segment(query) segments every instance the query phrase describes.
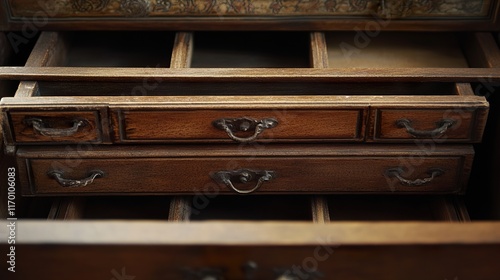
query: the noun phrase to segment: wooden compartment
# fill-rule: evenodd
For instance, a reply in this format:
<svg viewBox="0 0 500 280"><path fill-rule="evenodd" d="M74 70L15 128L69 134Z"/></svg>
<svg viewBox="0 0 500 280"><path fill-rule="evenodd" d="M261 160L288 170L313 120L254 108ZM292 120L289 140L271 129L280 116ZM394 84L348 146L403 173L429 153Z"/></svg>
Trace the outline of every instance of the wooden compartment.
<svg viewBox="0 0 500 280"><path fill-rule="evenodd" d="M459 38L459 34L449 33L421 33L417 32L407 33L400 32L386 33L379 31L375 33L363 32L330 32L326 33L326 37L329 67L334 69L341 68L431 68L466 68L470 66L461 48Z"/></svg>
<svg viewBox="0 0 500 280"><path fill-rule="evenodd" d="M192 54L192 58L190 67L195 68L290 68L310 67L308 44L308 32L296 32L292 33L286 32L196 32L194 35L194 48Z"/></svg>
<svg viewBox="0 0 500 280"><path fill-rule="evenodd" d="M63 33L62 38L67 49L65 56L57 66L78 67L147 67L152 68L169 67L171 53L173 45L174 34L167 32L98 32L80 31L82 32Z"/></svg>
<svg viewBox="0 0 500 280"><path fill-rule="evenodd" d="M310 201L310 197L306 195L296 196L284 195L278 196L231 196L209 197L207 196L193 197L190 204L191 210L190 221L225 220L270 221L312 221L312 217Z"/></svg>

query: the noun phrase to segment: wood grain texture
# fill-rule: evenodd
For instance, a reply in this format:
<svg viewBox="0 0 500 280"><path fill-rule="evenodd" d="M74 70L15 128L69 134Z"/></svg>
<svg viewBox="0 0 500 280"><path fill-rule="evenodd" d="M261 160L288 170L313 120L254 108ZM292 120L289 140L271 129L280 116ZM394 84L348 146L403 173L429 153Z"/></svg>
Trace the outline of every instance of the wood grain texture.
<svg viewBox="0 0 500 280"><path fill-rule="evenodd" d="M27 61L26 62L25 66L30 67L62 66L66 59L67 50L66 41L62 33L58 32L42 32L31 53Z"/></svg>
<svg viewBox="0 0 500 280"><path fill-rule="evenodd" d="M318 32L310 32L310 55L311 67L316 68L328 68L329 66L328 59L327 46L325 37L324 33Z"/></svg>
<svg viewBox="0 0 500 280"><path fill-rule="evenodd" d="M61 194L80 194L117 193L123 194L156 193L189 194L205 190L223 194L233 192L225 185L214 181L210 176L215 172L226 170L236 170L244 168L252 170L270 170L276 172L277 178L264 183L257 193L318 193L322 192L349 193L458 193L463 191L467 183L473 152L470 146L437 147L431 151L413 146L394 146L390 147L368 146L361 148L353 146L315 146L303 147L299 152L292 146L277 146L260 150L255 147L221 147L215 146L203 147L187 146L184 150L178 145L175 150L137 148L135 153L125 150L94 148L87 152L79 151L72 152L53 149L20 149L17 156L21 160L27 158L32 194L50 195ZM76 188L64 188L46 174L55 170L64 172L63 178L77 180L85 178L94 170L101 170L106 174L86 187ZM429 169L438 168L445 172L423 187L401 185L398 180L384 174L389 168L403 168L402 176L411 180L427 178ZM253 181L246 184L235 183L239 189L248 189L257 184ZM130 182L141 181L140 188ZM418 163L411 163L414 157L418 157Z"/></svg>
<svg viewBox="0 0 500 280"><path fill-rule="evenodd" d="M383 139L407 139L411 141L415 141L415 139L431 139L439 142L452 139L465 141L469 142L482 137L473 137L472 134L475 122L475 110L459 109L454 110L450 108L442 110L427 110L381 109L377 111L377 123L375 126L375 130L374 140ZM416 137L409 133L405 127L399 127L396 122L403 119L411 120L411 126L418 130L427 131L431 131L441 126L440 122L446 119L454 120L455 124L450 127L442 136L428 137Z"/></svg>
<svg viewBox="0 0 500 280"><path fill-rule="evenodd" d="M102 142L102 130L100 127L100 121L97 112L88 111L74 112L52 112L32 111L30 112L10 112L9 117L13 129L14 141L17 143L72 143L85 142ZM68 136L46 136L37 131L35 131L32 125L29 125L24 121L32 118L37 118L42 120L45 126L64 130L72 127L75 120L84 120L84 125L79 128L74 135Z"/></svg>
<svg viewBox="0 0 500 280"><path fill-rule="evenodd" d="M365 137L362 135L365 113L363 109L342 110L268 110L254 111L244 110L239 111L189 110L166 111L148 110L125 110L115 111L117 122L115 126L115 135L119 136L118 142L163 141L161 142L190 140L203 141L207 140L232 141L226 132L213 126L212 122L221 119L230 119L247 117L258 121L268 118L275 118L278 122L278 126L264 130L258 139L264 141L285 140L327 140L360 141ZM251 130L247 132L235 132L234 134L240 137L249 137L255 132Z"/></svg>
<svg viewBox="0 0 500 280"><path fill-rule="evenodd" d="M317 225L310 223L287 223L277 222L257 223L239 222L190 223L126 222L107 221L103 222L55 222L19 221L17 273L23 279L36 275L45 279L51 279L55 277L85 279L106 275L113 277L112 271L149 279L164 277L171 279L184 278L182 267L197 269L204 267L221 268L228 279L245 279L241 267L251 259L259 265L255 275L260 279L271 279L276 276L273 272L274 268L292 269L294 265L302 270L312 267L333 279L412 279L457 277L468 279L496 279L499 270L495 264L500 252L498 232L498 223L484 223L458 224L428 222L368 223L335 223L324 225Z"/></svg>
<svg viewBox="0 0 500 280"><path fill-rule="evenodd" d="M472 67L477 67L496 68L500 67L500 50L498 45L493 37L491 33L483 32L477 32L470 34L464 39L464 43L465 47L464 50L468 56L468 60Z"/></svg>
<svg viewBox="0 0 500 280"><path fill-rule="evenodd" d="M191 64L193 49L194 44L193 37L193 33L183 32L178 32L175 37L174 46L171 58L170 67L173 68L189 68Z"/></svg>
<svg viewBox="0 0 500 280"><path fill-rule="evenodd" d="M187 222L190 220L191 210L191 203L193 199L192 197L188 196L175 196L171 199L170 204L168 220L170 222Z"/></svg>
<svg viewBox="0 0 500 280"><path fill-rule="evenodd" d="M80 220L83 216L83 211L85 203L85 199L80 197L72 197L70 198L62 198L56 199L53 203L50 211L48 217L49 220Z"/></svg>
<svg viewBox="0 0 500 280"><path fill-rule="evenodd" d="M329 205L327 200L325 196L313 196L311 199L311 206L313 222L322 224L330 222L330 218Z"/></svg>
<svg viewBox="0 0 500 280"><path fill-rule="evenodd" d="M254 69L250 68L224 68L220 69L192 68L118 68L80 67L76 68L66 67L0 67L0 79L51 81L88 81L141 82L145 79L156 79L166 82L172 81L209 82L229 82L242 81L263 82L267 81L296 82L304 81L315 82L474 82L483 77L490 77L492 82L500 81L500 69L494 68L490 69L476 68L347 68L340 71L334 71L330 69L298 68L285 68L281 69L271 68Z"/></svg>

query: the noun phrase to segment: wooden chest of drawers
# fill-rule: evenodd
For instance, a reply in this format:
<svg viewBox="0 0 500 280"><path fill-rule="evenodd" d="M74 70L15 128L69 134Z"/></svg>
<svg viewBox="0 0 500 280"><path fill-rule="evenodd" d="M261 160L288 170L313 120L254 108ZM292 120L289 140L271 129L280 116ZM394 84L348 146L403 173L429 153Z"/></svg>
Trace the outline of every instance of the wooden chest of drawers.
<svg viewBox="0 0 500 280"><path fill-rule="evenodd" d="M363 15L349 10L352 18L340 25L342 13L328 16L323 27L319 22L326 15L303 8L305 22L295 30L317 29L326 32L226 32L116 31L82 32L42 31L24 67L0 67L0 79L20 80L15 96L1 99L6 157L2 159L3 169L15 165L21 218L38 220L18 220L17 277L74 278L81 279L103 277L118 279L124 275L147 279L496 279L499 271L495 264L500 254L500 225L496 221L472 222L468 210L472 209L473 220L498 217L475 213L479 205L499 206L495 168L498 164L499 153L494 84L500 79L500 49L491 32L392 32L362 33L370 40L361 42L359 32L333 30L356 26ZM175 1L60 1L62 10L43 27L64 29L63 20L69 28L94 29L104 22L113 22L113 29L143 28L176 30L181 23L188 29L228 29L245 17L248 28L257 29L264 24L239 14L218 25L211 12L194 22L185 17L164 17L171 11L186 16L198 9L180 11ZM386 30L405 30L410 22L421 30L495 29L497 1L471 1L475 8L457 9L451 20L442 20L451 14L421 12L416 0ZM296 16L288 1L253 1L259 19L271 20L268 30L293 26L291 19L269 15L259 8L283 5L285 16ZM33 1L7 1L0 7L9 13L7 28L19 26L18 17L29 15ZM116 15L117 19L109 19L110 8L132 2L154 14ZM365 13L390 9L397 1L367 1ZM169 2L172 10L157 11L157 5ZM91 7L98 12L74 11L79 7ZM423 20L424 15L439 18L442 22ZM172 22L163 29L160 22ZM204 20L213 24L202 28Z"/></svg>

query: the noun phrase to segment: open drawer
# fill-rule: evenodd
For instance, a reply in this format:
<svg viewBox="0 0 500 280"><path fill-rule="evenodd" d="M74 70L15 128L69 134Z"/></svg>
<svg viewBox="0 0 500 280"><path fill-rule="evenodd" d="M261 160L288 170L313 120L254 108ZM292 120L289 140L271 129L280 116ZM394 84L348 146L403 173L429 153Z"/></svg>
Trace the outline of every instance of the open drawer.
<svg viewBox="0 0 500 280"><path fill-rule="evenodd" d="M225 197L213 197L201 205L198 198L141 197L135 200L125 197L112 197L107 200L99 197L56 199L47 215L51 219L67 221L22 220L17 222L16 269L14 276L24 279L36 276L40 279L51 279L55 276L62 278L85 279L99 277L132 277L152 279L334 279L420 279L496 279L498 268L495 264L500 252L499 225L491 222L468 222L467 212L462 203L452 197L342 197L281 196L278 201L275 196L240 196L238 203ZM148 221L126 220L131 217L149 218ZM373 211L362 214L359 210L360 205ZM8 234L8 229L2 228L0 232ZM414 211L404 215L412 206ZM338 220L339 215L343 216L343 222Z"/></svg>
<svg viewBox="0 0 500 280"><path fill-rule="evenodd" d="M22 68L3 68L3 77L36 81L22 82L15 97L2 99L7 141L10 145L88 143L118 143L241 142L372 142L413 143L417 140L432 140L438 142L480 142L488 113L488 103L484 97L475 95L470 84L486 77L496 80L495 71L491 70L499 51L486 45L493 40L490 34L414 33L402 42L398 41L402 34L383 33L361 49L349 50L361 58L342 55L348 37L356 41L356 33L326 33L303 33L211 33L207 32L177 33L173 47L169 46L169 40L174 40L173 33L129 34L155 42L155 48L148 50L133 45L122 48L120 39L129 33L83 34L47 32L42 34L26 66ZM116 48L123 51L98 59L96 52L106 53ZM382 57L389 64L383 65L376 61L365 61L369 57ZM77 47L72 40L75 36L89 38ZM171 58L164 57L171 51Z"/></svg>

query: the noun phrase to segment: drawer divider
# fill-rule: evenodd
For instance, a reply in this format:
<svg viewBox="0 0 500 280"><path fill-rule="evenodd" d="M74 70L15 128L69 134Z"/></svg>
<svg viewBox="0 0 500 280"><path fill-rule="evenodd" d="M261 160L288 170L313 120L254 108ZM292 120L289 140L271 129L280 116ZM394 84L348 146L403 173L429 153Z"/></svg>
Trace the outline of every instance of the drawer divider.
<svg viewBox="0 0 500 280"><path fill-rule="evenodd" d="M171 199L168 220L170 222L187 222L190 220L191 210L191 203L192 199L191 196L176 196Z"/></svg>
<svg viewBox="0 0 500 280"><path fill-rule="evenodd" d="M193 33L185 32L178 32L175 37L174 46L171 59L170 68L190 68L192 57L194 41L193 38Z"/></svg>
<svg viewBox="0 0 500 280"><path fill-rule="evenodd" d="M329 223L330 221L330 216L329 211L328 202L325 196L313 196L311 199L311 206L313 222L316 223Z"/></svg>

